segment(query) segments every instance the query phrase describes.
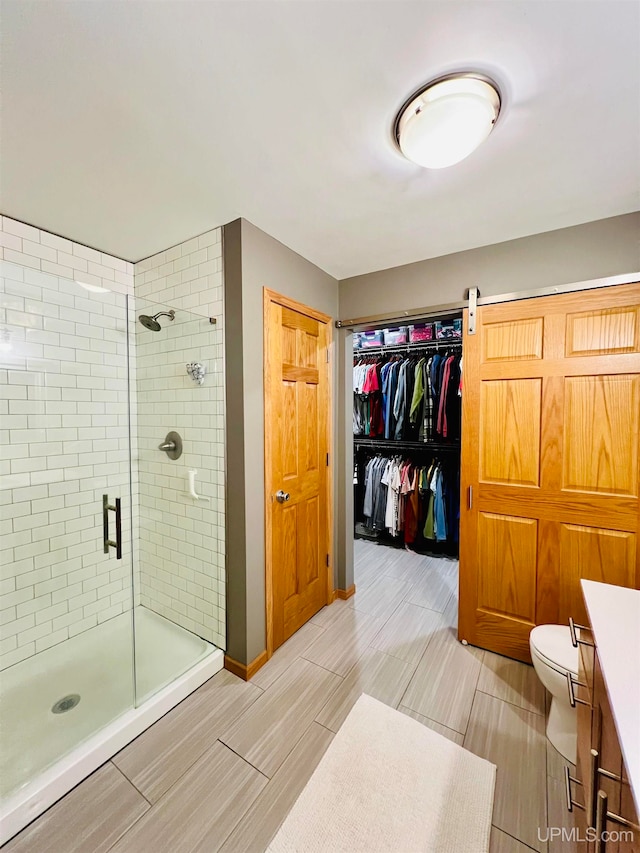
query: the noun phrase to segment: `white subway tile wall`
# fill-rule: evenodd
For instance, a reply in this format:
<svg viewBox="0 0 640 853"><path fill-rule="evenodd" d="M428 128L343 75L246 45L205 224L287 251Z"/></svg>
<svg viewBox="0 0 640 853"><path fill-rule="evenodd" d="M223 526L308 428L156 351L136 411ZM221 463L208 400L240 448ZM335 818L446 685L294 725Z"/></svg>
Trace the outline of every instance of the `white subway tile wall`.
<svg viewBox="0 0 640 853"><path fill-rule="evenodd" d="M129 445L126 330L127 310L125 294L133 294L133 265L4 217L0 229L2 284L0 291L0 478L0 670L132 608ZM102 494L123 498L124 559L104 555L102 547ZM110 293L86 291L76 282L109 289Z"/></svg>
<svg viewBox="0 0 640 853"><path fill-rule="evenodd" d="M0 320L0 670L121 613L140 603L223 648L225 644L223 304L221 228L137 264L132 264L5 217L0 218L0 261L2 268ZM102 553L102 494L122 498L125 552L122 562ZM133 294L168 303L179 311L174 326L159 333L149 332L136 322L136 314L160 310L143 299L125 300ZM156 447L168 429L177 429L186 441L181 461L172 464ZM198 487L210 500L206 506L185 497L187 469L198 469ZM186 362L203 361L209 371L203 386L197 386L186 374ZM130 392L127 396L126 319L129 310ZM77 282L111 292L83 290ZM133 533L133 585L131 561L131 517Z"/></svg>
<svg viewBox="0 0 640 853"><path fill-rule="evenodd" d="M225 615L225 551L223 285L221 229L215 229L134 265L136 313L151 313L172 308L177 312L174 322L161 317L162 330L157 333L136 325L137 416L140 535L138 551L140 603L224 649L226 642ZM157 448L170 430L179 432L185 446L181 459L173 461ZM199 386L187 374L186 363L202 362L206 369L204 384ZM197 470L196 491L210 500L198 502L187 495L189 470Z"/></svg>

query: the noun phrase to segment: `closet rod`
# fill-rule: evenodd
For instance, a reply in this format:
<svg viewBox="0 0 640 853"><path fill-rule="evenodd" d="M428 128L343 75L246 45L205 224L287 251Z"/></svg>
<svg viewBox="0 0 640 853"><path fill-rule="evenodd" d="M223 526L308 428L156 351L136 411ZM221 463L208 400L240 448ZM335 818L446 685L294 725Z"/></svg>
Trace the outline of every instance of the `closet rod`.
<svg viewBox="0 0 640 853"><path fill-rule="evenodd" d="M423 351L446 349L450 350L455 349L462 350L462 342L460 338L454 339L444 339L393 345L385 345L374 347L366 347L353 350L354 357L358 357L362 355L374 355L388 353L392 353L400 354L404 352Z"/></svg>
<svg viewBox="0 0 640 853"><path fill-rule="evenodd" d="M444 444L429 442L419 442L388 440L365 439L354 437L354 444L356 448L371 448L375 449L382 448L390 450L409 450L418 451L422 450L443 451L460 451L460 444Z"/></svg>

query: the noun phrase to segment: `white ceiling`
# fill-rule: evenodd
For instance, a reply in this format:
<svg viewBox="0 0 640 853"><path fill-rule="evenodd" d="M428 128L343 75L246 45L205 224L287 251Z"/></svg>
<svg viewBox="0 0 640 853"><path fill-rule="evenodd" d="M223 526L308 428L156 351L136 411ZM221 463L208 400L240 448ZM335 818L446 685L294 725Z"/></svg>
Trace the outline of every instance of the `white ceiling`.
<svg viewBox="0 0 640 853"><path fill-rule="evenodd" d="M624 213L640 208L640 5L636 2L487 0L431 2L332 0L153 2L3 0L2 209L6 214L130 260L137 260L241 215L338 278ZM457 69L477 69L495 78L504 93L503 113L491 138L466 161L443 171L425 171L404 160L392 146L390 130L396 110L414 89L432 77Z"/></svg>

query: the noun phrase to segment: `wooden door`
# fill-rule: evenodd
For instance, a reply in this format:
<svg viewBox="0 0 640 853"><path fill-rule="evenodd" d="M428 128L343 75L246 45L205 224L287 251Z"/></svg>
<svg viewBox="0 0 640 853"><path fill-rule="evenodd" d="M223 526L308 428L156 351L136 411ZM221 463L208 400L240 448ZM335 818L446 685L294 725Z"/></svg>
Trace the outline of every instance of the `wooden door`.
<svg viewBox="0 0 640 853"><path fill-rule="evenodd" d="M528 638L532 626L543 623L566 623L570 615L579 623L586 619L579 583L580 577L630 587L640 587L639 508L640 346L640 284L633 284L479 307L475 334L470 336L465 315L461 489L460 640L522 660L530 661Z"/></svg>
<svg viewBox="0 0 640 853"><path fill-rule="evenodd" d="M331 334L330 317L265 289L265 448L266 538L267 648L269 655L332 599L331 545L330 415L329 348ZM283 501L278 500L277 492L284 492Z"/></svg>

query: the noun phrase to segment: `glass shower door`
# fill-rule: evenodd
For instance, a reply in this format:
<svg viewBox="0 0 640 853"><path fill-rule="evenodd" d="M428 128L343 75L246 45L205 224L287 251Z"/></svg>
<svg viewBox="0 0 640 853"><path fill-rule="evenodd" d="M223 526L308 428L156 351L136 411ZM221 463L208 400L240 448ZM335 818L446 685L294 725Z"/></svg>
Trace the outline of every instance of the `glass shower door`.
<svg viewBox="0 0 640 853"><path fill-rule="evenodd" d="M174 306L158 304L137 297L132 301L135 307L135 332L131 336L135 357L131 361L132 437L136 523L134 589L136 700L139 704L224 644L223 464L224 460L221 332L208 318Z"/></svg>
<svg viewBox="0 0 640 853"><path fill-rule="evenodd" d="M133 629L132 625L131 462L129 427L129 327L124 295L2 262L0 293L0 449L3 467L0 488L1 561L0 570L0 609L2 616L0 655L0 778L3 798L35 779L41 772L134 705Z"/></svg>

